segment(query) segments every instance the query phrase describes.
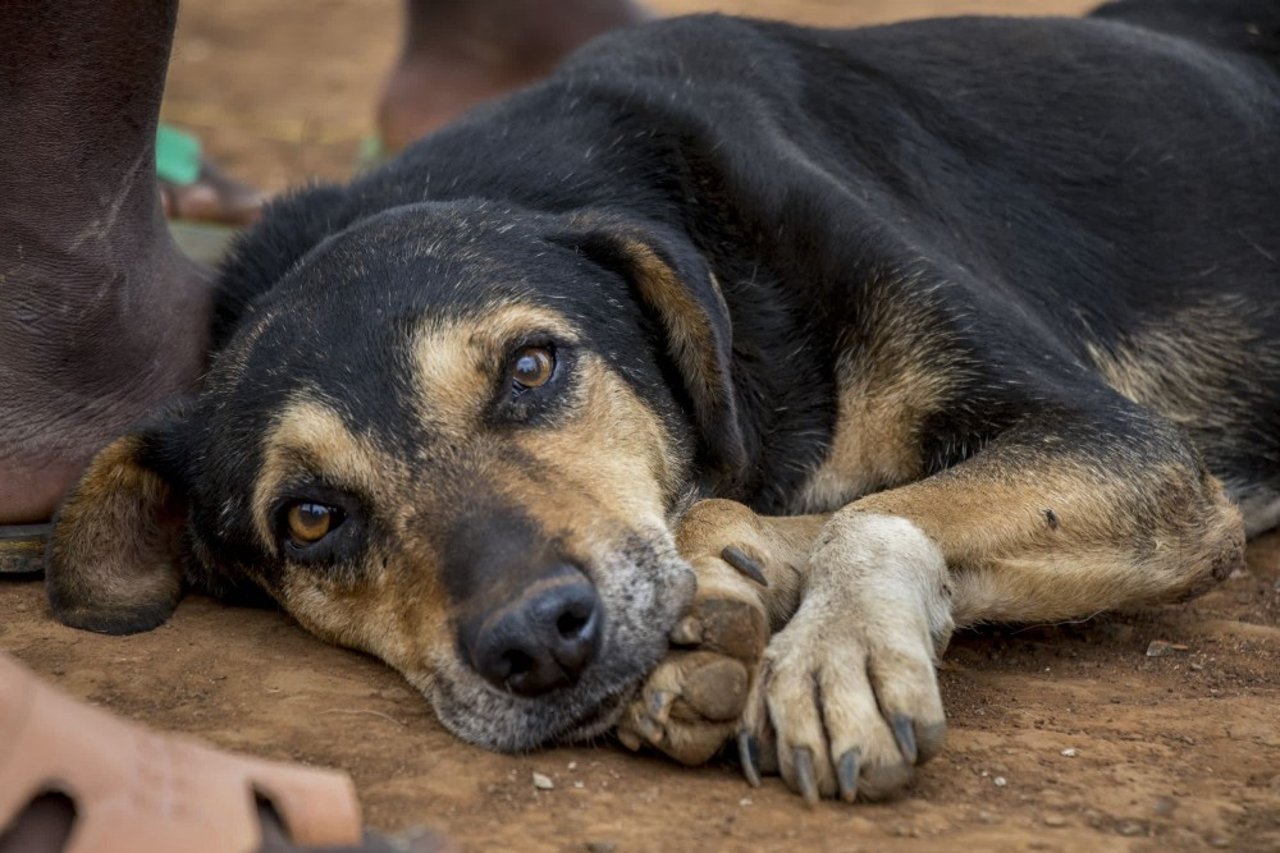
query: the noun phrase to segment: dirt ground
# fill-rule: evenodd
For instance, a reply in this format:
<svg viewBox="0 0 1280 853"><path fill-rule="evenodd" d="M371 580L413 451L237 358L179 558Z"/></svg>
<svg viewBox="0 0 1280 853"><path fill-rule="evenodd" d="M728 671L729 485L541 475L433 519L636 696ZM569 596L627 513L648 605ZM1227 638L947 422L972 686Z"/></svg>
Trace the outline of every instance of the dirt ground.
<svg viewBox="0 0 1280 853"><path fill-rule="evenodd" d="M947 750L924 770L906 797L890 805L805 807L775 779L754 791L727 765L690 770L606 744L513 757L490 754L453 739L434 722L426 705L394 673L368 657L320 644L278 613L225 608L198 597L184 602L171 622L153 633L119 639L72 631L50 621L38 582L0 582L0 645L78 696L158 727L198 735L216 744L276 758L345 768L355 776L370 824L393 832L428 824L477 849L582 850L710 849L973 850L1280 849L1280 535L1254 544L1248 568L1190 605L1099 617L1080 624L987 631L958 638L940 675L950 720ZM199 132L212 153L230 169L274 191L310 178L343 179L348 173L369 122L382 75L398 49L396 0L185 0L165 112L168 119ZM963 11L1074 13L1089 5L1078 2L927 2L920 0L689 3L665 0L652 4L665 13L714 8L838 26ZM1177 644L1164 656L1148 655L1152 640ZM552 791L534 788L534 771L553 779Z"/></svg>

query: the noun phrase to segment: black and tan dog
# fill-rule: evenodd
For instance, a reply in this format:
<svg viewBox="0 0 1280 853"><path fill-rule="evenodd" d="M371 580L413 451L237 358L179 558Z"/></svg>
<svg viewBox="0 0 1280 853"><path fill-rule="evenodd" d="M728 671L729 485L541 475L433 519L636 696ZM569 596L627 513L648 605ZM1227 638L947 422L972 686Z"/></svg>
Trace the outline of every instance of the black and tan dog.
<svg viewBox="0 0 1280 853"><path fill-rule="evenodd" d="M260 589L318 635L381 656L424 692L453 732L487 746L516 750L618 728L626 743L650 742L685 762L703 760L737 734L748 774L774 768L805 796L885 796L940 747L945 719L933 668L954 627L986 621L1055 620L1199 593L1241 563L1245 534L1272 526L1280 511L1280 9L1275 2L1119 2L1084 20L953 19L841 32L711 17L673 20L606 37L575 56L549 81L442 131L349 188L315 188L274 206L224 271L216 356L199 397L105 449L62 509L49 557L53 610L70 624L117 633L149 629L167 618L185 585L227 596Z"/></svg>

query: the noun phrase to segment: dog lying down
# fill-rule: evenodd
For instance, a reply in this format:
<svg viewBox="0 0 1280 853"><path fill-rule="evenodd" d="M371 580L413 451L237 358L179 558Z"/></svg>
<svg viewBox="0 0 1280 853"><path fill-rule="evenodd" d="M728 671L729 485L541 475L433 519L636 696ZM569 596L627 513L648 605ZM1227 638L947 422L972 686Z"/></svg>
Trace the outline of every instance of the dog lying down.
<svg viewBox="0 0 1280 853"><path fill-rule="evenodd" d="M1199 594L1242 562L1245 537L1276 522L1280 492L1280 7L1271 2L1130 2L1108 5L1087 19L952 19L837 32L712 16L670 20L606 36L575 55L551 79L436 134L350 187L313 187L274 205L222 270L213 363L200 393L102 450L61 510L48 559L52 609L68 624L119 634L155 628L189 587L234 599L263 592L318 636L380 656L426 695L452 732L493 749L522 750L608 732L691 763L737 748L748 778L775 771L804 797L885 798L943 746L944 715L934 667L955 628L982 622L1048 621Z"/></svg>

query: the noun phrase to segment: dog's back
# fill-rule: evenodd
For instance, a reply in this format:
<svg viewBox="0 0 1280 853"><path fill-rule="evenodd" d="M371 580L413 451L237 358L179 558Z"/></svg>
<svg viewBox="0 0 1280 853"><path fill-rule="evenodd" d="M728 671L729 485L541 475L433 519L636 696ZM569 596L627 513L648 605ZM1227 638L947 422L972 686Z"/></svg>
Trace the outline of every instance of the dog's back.
<svg viewBox="0 0 1280 853"><path fill-rule="evenodd" d="M1218 48L1252 54L1274 62L1280 62L1280 5L1272 0L1116 0L1097 9L1091 16L1121 21Z"/></svg>
<svg viewBox="0 0 1280 853"><path fill-rule="evenodd" d="M733 233L763 235L753 247L835 329L858 328L868 309L864 283L886 268L925 283L908 301L941 303L946 325L983 369L1010 371L980 380L987 388L1068 385L1078 369L1098 370L1112 387L1188 429L1215 471L1241 500L1271 501L1280 488L1280 215L1280 79L1275 62L1280 3L1142 2L1116 3L1083 20L957 18L830 33L765 23L677 21L622 56L603 45L579 58L576 79L608 87L610 69L627 68L631 103L660 106L678 131L705 140L698 163L716 196L732 196ZM964 447L964 435L981 435L1006 404L994 397L966 399L975 423L962 423L964 406L955 406L942 445ZM765 276L743 269L726 280ZM716 266L733 269L734 257L721 255ZM707 239L706 251L715 257L719 240ZM1043 365L1049 352L1060 366Z"/></svg>

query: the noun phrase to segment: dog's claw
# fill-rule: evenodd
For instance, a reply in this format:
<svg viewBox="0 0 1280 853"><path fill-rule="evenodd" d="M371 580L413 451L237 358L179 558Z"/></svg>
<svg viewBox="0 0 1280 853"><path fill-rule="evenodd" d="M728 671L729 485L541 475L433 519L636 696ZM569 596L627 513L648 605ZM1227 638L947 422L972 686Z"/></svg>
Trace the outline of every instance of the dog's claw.
<svg viewBox="0 0 1280 853"><path fill-rule="evenodd" d="M758 561L752 558L739 548L735 546L727 546L721 552L721 558L727 563L744 575L763 586L768 587L768 582Z"/></svg>
<svg viewBox="0 0 1280 853"><path fill-rule="evenodd" d="M759 754L760 750L758 741L752 733L746 730L742 730L737 734L737 739L740 763L747 781L753 787L761 787L761 778L759 770Z"/></svg>
<svg viewBox="0 0 1280 853"><path fill-rule="evenodd" d="M619 726L616 731L616 735L624 747L634 752L638 752L642 746L642 741L636 732L630 728L626 728Z"/></svg>
<svg viewBox="0 0 1280 853"><path fill-rule="evenodd" d="M860 767L860 751L856 748L850 748L838 760L836 770L840 798L847 803L852 803L856 800L857 792L857 785Z"/></svg>
<svg viewBox="0 0 1280 853"><path fill-rule="evenodd" d="M649 715L658 725L665 726L669 720L671 709L675 696L667 691L657 690L649 698L648 706Z"/></svg>
<svg viewBox="0 0 1280 853"><path fill-rule="evenodd" d="M819 800L819 791L815 771L813 753L808 747L796 747L793 751L793 763L796 782L805 801L811 807L817 804Z"/></svg>
<svg viewBox="0 0 1280 853"><path fill-rule="evenodd" d="M678 645L697 645L703 641L703 627L701 621L695 616L686 616L678 622L672 630L670 636L671 641Z"/></svg>
<svg viewBox="0 0 1280 853"><path fill-rule="evenodd" d="M892 729L900 751L907 765L910 766L916 763L918 752L914 732L914 722L908 715L898 715L893 720Z"/></svg>
<svg viewBox="0 0 1280 853"><path fill-rule="evenodd" d="M665 733L663 727L647 716L639 716L635 721L635 726L639 735L653 745L656 746L662 742Z"/></svg>

